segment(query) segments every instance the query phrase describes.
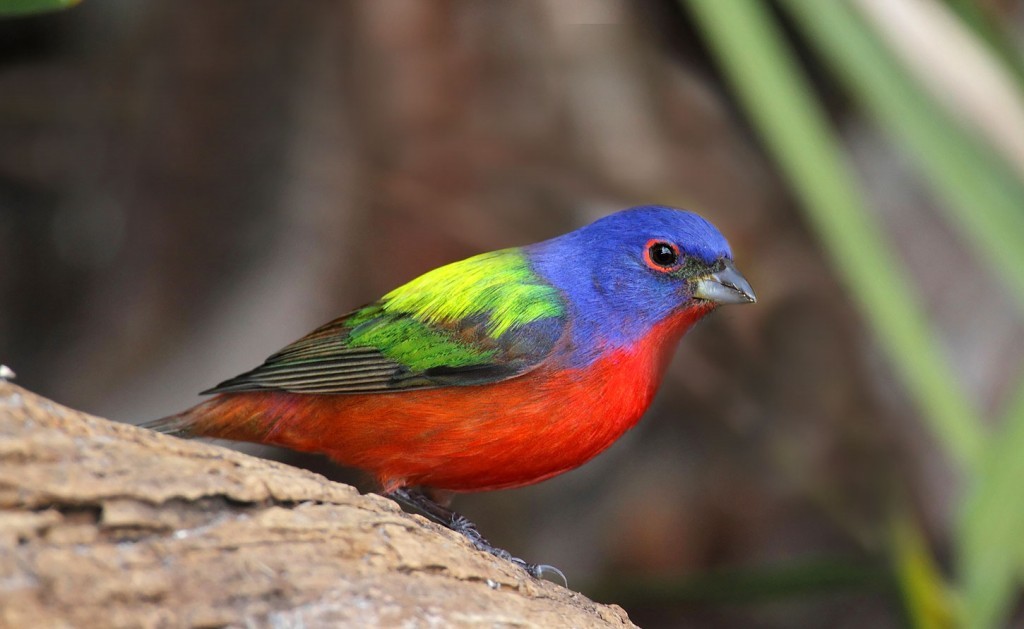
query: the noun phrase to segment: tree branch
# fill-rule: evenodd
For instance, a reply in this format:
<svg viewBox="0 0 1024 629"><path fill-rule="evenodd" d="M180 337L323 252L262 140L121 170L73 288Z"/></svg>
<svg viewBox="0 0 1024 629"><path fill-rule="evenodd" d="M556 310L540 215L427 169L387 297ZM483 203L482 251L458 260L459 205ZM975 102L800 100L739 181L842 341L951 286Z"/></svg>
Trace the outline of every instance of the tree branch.
<svg viewBox="0 0 1024 629"><path fill-rule="evenodd" d="M503 625L632 627L621 607L600 605L552 583L536 581L510 565L473 549L464 539L417 516L406 514L390 501L323 478L317 474L207 444L177 439L67 409L10 383L0 382L0 626L202 626L283 624L289 626L396 625L480 626Z"/></svg>

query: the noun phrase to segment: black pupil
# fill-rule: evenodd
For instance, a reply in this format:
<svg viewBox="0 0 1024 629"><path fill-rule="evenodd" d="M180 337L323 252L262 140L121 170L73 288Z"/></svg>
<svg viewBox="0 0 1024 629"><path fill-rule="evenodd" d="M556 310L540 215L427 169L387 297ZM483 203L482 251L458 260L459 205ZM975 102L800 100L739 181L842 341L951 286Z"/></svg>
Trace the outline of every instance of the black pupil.
<svg viewBox="0 0 1024 629"><path fill-rule="evenodd" d="M650 248L649 252L651 260L656 264L663 267L668 267L673 265L677 262L678 256L674 248L665 243L655 243Z"/></svg>

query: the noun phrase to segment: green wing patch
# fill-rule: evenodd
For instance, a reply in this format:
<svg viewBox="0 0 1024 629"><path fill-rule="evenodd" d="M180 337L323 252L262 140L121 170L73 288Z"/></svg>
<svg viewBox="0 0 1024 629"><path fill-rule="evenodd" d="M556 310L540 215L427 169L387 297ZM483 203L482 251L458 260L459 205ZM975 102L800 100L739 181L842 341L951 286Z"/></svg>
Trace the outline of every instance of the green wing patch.
<svg viewBox="0 0 1024 629"><path fill-rule="evenodd" d="M540 281L530 268L522 253L517 250L510 249L480 255L435 269L388 293L381 301L384 311L406 313L427 324L444 323L487 313L489 320L487 332L495 337L500 337L511 329L544 318L559 317L564 314L561 300L555 288Z"/></svg>
<svg viewBox="0 0 1024 629"><path fill-rule="evenodd" d="M262 366L218 385L204 393L275 390L324 394L361 393L476 384L504 380L527 372L545 360L564 330L564 305L558 291L536 276L519 250L505 250L481 255L436 269L390 292L379 301L325 325L268 358Z"/></svg>
<svg viewBox="0 0 1024 629"><path fill-rule="evenodd" d="M390 359L412 371L422 371L439 366L459 367L487 363L494 357L495 350L485 350L455 339L443 329L434 327L409 316L379 316L356 327L349 332L349 347L364 347L376 349Z"/></svg>

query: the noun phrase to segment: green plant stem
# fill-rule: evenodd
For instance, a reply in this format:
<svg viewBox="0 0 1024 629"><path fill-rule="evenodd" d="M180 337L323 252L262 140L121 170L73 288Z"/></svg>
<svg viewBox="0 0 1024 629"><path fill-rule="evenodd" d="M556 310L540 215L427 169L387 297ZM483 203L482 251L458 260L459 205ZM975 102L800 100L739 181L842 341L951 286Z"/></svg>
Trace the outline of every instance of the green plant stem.
<svg viewBox="0 0 1024 629"><path fill-rule="evenodd" d="M946 628L955 626L958 611L954 603L954 598L942 578L938 567L929 552L925 538L920 528L909 513L902 513L894 517L890 530L892 554L908 617L912 626L922 628Z"/></svg>
<svg viewBox="0 0 1024 629"><path fill-rule="evenodd" d="M1000 59L1005 66L1011 71L1017 83L1018 88L1024 85L1024 65L1013 43L1007 34L975 0L945 0L951 8Z"/></svg>
<svg viewBox="0 0 1024 629"><path fill-rule="evenodd" d="M691 8L750 116L797 193L810 222L822 240L865 317L875 331L885 351L947 453L968 471L977 466L983 443L983 433L975 412L966 399L914 294L913 286L864 204L842 158L842 154L790 51L783 47L782 36L764 4L754 0L694 0L684 5ZM838 3L826 2L821 6L833 6Z"/></svg>
<svg viewBox="0 0 1024 629"><path fill-rule="evenodd" d="M54 11L69 8L78 4L82 0L0 0L0 17L17 16L29 15Z"/></svg>
<svg viewBox="0 0 1024 629"><path fill-rule="evenodd" d="M1000 427L999 438L992 441L964 504L958 535L958 566L963 588L966 617L971 619L972 626L982 628L1003 626L1011 610L1017 593L1015 582L1022 568L1022 545L1021 534L1024 529L1024 420L1024 383L1022 383Z"/></svg>
<svg viewBox="0 0 1024 629"><path fill-rule="evenodd" d="M844 2L822 2L818 0L782 0L782 4L850 86L851 92L887 131L907 148L933 187L941 193L941 206L972 240L975 253L1007 284L1018 305L1024 309L1024 184L1000 158L954 122L948 113L917 85L855 11Z"/></svg>

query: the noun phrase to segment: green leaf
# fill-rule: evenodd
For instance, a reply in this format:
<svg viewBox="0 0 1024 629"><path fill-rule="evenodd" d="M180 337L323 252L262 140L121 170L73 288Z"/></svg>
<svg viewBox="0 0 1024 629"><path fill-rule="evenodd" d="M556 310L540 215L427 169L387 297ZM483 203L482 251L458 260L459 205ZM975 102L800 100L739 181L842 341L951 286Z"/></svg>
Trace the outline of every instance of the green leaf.
<svg viewBox="0 0 1024 629"><path fill-rule="evenodd" d="M1021 568L1024 524L1024 417L1024 385L1011 404L997 439L992 440L961 512L958 565L962 581L965 609L973 627L1003 627L1018 593L1015 582Z"/></svg>
<svg viewBox="0 0 1024 629"><path fill-rule="evenodd" d="M944 628L956 626L956 611L955 601L929 551L922 532L907 514L896 518L891 527L890 533L896 572L909 618L913 627L923 628Z"/></svg>
<svg viewBox="0 0 1024 629"><path fill-rule="evenodd" d="M946 451L969 471L980 459L984 438L979 418L961 389L902 268L886 238L865 205L823 111L812 94L766 5L754 0L694 0L683 5L691 8L746 110L802 202L808 220L821 239L846 284L923 415ZM821 7L834 7L842 3L820 2Z"/></svg>
<svg viewBox="0 0 1024 629"><path fill-rule="evenodd" d="M1014 43L1008 35L1007 31L994 21L988 13L974 0L945 0L947 4L958 14L964 24L970 27L981 40L1000 58L1002 62L1013 74L1019 86L1024 84L1024 63Z"/></svg>
<svg viewBox="0 0 1024 629"><path fill-rule="evenodd" d="M803 202L804 209L939 441L963 466L970 490L960 522L958 547L964 618L971 626L996 627L1007 619L1018 594L1015 580L1022 567L1020 533L1024 528L1024 385L995 437L987 445L980 417L964 397L924 313L917 304L885 238L868 213L833 134L771 15L762 3L750 0L694 0L690 4L752 119ZM848 85L850 91L901 146L905 148L937 192L943 209L972 245L976 255L1000 277L1024 308L1024 182L992 148L960 125L944 107L915 81L849 3L814 0L782 0L782 5ZM897 566L909 613L919 627L952 623L953 597L946 591L920 534L904 523L894 533ZM973 19L973 26L998 53L1002 45L983 29L971 0L957 2ZM1019 55L1002 50L1003 57L1020 76Z"/></svg>
<svg viewBox="0 0 1024 629"><path fill-rule="evenodd" d="M80 3L81 0L0 0L0 17L28 15L65 9L72 7Z"/></svg>
<svg viewBox="0 0 1024 629"><path fill-rule="evenodd" d="M1024 185L1002 159L953 121L949 114L913 81L847 3L815 0L783 0L783 5L851 87L852 93L887 131L909 151L942 200L940 205L973 241L975 253L1012 287L1011 292L1024 309Z"/></svg>
<svg viewBox="0 0 1024 629"><path fill-rule="evenodd" d="M785 5L807 33L846 78L854 94L889 132L903 143L940 195L941 206L974 246L974 250L1008 285L1010 290L1024 305L1024 184L991 150L954 122L947 112L913 81L858 18L841 3L822 3L811 0L785 0ZM1024 386L989 445L974 476L969 478L970 490L961 519L958 542L959 565L963 588L965 618L975 627L997 627L1005 621L1019 592L1016 583L1021 568L1020 531L1024 530L1024 495L1020 490L1024 474Z"/></svg>

